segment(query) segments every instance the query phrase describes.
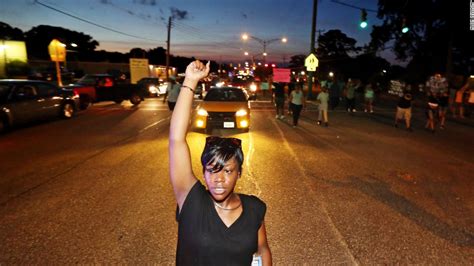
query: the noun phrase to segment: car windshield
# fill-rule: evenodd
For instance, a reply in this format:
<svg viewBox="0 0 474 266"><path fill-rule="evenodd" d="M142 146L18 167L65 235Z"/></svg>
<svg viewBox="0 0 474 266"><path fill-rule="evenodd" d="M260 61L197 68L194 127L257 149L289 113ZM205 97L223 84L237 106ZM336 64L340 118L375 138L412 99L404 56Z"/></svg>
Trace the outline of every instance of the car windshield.
<svg viewBox="0 0 474 266"><path fill-rule="evenodd" d="M246 102L247 100L245 93L240 89L236 88L218 88L214 89L211 89L207 94L205 97L204 101L223 101L242 102Z"/></svg>
<svg viewBox="0 0 474 266"><path fill-rule="evenodd" d="M97 80L95 76L89 75L85 75L85 76L78 80L77 83L79 84L88 85L92 85L92 86L96 85Z"/></svg>

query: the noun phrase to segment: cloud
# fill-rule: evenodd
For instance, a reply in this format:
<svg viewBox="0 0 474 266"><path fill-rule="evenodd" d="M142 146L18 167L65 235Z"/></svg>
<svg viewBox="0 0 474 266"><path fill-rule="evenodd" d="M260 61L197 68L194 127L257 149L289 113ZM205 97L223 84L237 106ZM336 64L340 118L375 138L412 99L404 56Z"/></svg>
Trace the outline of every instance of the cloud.
<svg viewBox="0 0 474 266"><path fill-rule="evenodd" d="M138 3L144 5L156 6L157 2L156 4L156 0L134 0L133 3Z"/></svg>

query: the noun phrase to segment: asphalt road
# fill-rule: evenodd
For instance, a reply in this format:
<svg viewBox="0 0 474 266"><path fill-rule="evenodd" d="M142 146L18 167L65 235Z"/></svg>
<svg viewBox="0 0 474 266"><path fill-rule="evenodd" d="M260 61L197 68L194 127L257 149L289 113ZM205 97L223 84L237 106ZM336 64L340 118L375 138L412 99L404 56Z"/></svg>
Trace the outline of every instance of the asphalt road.
<svg viewBox="0 0 474 266"><path fill-rule="evenodd" d="M303 114L299 127L292 128L290 119L276 120L270 102L252 102L252 117L250 134L229 130L213 130L214 135L238 137L242 139L245 158L243 175L236 186L239 192L257 195L267 203L266 226L275 264L343 264L347 265L386 264L474 265L474 137L472 123L449 120L446 129L433 134L424 130L421 110L414 112L414 133L392 127L394 109L389 102L377 108L374 114L363 113L349 114L340 109L330 113L330 126L326 128L315 125L315 106L311 104ZM109 103L96 104L70 121L57 120L21 128L0 136L0 264L83 264L87 263L118 264L174 264L177 232L174 200L168 174L167 141L170 113L160 99L149 99L136 108L124 103L120 105ZM201 177L200 155L206 136L199 132L191 132L188 139L192 152L194 172Z"/></svg>

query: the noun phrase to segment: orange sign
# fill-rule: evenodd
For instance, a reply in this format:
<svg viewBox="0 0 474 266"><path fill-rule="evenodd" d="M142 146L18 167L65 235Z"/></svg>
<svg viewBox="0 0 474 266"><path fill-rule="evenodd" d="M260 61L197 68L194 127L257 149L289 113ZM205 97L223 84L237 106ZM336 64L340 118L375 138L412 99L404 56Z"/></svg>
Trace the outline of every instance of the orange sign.
<svg viewBox="0 0 474 266"><path fill-rule="evenodd" d="M48 50L52 61L60 62L64 62L66 58L66 50L65 45L56 39L55 40L54 38L48 46Z"/></svg>

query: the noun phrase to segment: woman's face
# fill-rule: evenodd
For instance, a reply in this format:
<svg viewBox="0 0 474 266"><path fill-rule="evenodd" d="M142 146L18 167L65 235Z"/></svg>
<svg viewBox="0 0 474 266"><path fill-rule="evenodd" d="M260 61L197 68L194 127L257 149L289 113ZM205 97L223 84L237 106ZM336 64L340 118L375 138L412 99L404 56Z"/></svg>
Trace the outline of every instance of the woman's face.
<svg viewBox="0 0 474 266"><path fill-rule="evenodd" d="M218 172L214 173L212 172L213 164L206 166L204 176L207 187L215 201L219 202L223 201L229 197L232 193L236 184L237 180L240 176L239 167L237 162L234 157L226 162L222 170Z"/></svg>

